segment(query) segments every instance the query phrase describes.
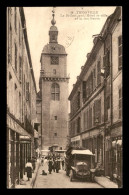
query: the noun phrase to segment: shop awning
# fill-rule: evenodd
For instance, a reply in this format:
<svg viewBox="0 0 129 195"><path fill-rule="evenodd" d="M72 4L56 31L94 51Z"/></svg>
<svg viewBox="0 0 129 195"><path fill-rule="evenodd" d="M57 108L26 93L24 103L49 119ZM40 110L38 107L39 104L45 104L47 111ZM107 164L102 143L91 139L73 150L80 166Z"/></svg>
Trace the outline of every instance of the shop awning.
<svg viewBox="0 0 129 195"><path fill-rule="evenodd" d="M89 150L74 150L70 153L73 154L78 154L91 155L95 155Z"/></svg>

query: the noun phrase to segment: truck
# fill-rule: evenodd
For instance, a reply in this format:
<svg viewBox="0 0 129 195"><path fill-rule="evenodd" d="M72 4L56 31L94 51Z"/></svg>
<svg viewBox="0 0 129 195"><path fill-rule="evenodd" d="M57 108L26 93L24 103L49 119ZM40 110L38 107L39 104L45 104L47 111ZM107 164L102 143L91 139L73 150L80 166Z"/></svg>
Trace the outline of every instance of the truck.
<svg viewBox="0 0 129 195"><path fill-rule="evenodd" d="M65 160L65 167L66 175L70 177L70 181L73 181L75 179L88 179L93 182L94 182L95 172L95 162L94 164L95 159L95 155L88 149L82 148L71 147L66 151Z"/></svg>

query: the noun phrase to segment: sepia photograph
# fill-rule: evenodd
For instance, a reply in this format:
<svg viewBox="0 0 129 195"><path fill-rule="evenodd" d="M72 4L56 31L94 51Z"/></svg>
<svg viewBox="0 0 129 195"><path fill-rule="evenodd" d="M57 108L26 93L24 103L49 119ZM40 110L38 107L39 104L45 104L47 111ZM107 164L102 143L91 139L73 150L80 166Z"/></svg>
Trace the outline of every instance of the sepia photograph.
<svg viewBox="0 0 129 195"><path fill-rule="evenodd" d="M67 6L47 7L6 7L6 51L7 111L7 127L6 131L7 135L6 141L7 151L6 156L7 162L6 185L7 189L75 189L123 188L123 149L122 102L122 6Z"/></svg>

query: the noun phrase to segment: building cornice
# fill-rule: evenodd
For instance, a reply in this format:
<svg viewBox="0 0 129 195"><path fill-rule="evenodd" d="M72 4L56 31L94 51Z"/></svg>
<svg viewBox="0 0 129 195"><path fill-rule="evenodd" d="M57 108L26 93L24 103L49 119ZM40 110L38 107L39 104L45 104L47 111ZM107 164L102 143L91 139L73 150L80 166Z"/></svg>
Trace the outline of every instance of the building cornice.
<svg viewBox="0 0 129 195"><path fill-rule="evenodd" d="M42 76L42 78L41 76L42 80L47 81L53 81L51 82L55 81L59 81L57 82L63 81L64 82L69 80L69 77L63 77L65 78L59 77L55 77L57 78L51 77L46 77Z"/></svg>

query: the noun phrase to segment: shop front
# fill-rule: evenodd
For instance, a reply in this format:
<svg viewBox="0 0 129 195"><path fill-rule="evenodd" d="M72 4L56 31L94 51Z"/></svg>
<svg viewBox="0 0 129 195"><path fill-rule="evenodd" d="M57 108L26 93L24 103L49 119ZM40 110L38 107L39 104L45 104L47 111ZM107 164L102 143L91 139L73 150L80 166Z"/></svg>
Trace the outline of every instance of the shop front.
<svg viewBox="0 0 129 195"><path fill-rule="evenodd" d="M80 139L80 135L72 138L71 139L71 143L73 147L80 147L81 146Z"/></svg>
<svg viewBox="0 0 129 195"><path fill-rule="evenodd" d="M85 134L82 134L82 146L85 148L90 150L90 152L91 150L94 155L95 153L95 162L96 166L101 167L102 171L104 167L104 158L103 154L104 142L103 134L101 134L98 132L100 131L96 129L90 132L86 132Z"/></svg>
<svg viewBox="0 0 129 195"><path fill-rule="evenodd" d="M31 156L31 137L23 128L11 114L7 114L7 188L15 188L16 185L19 184L21 178L22 178L24 170L25 160L23 159L27 159L27 156ZM28 135L28 140L23 140L21 137L21 135ZM23 163L24 160L24 165ZM27 152L27 155L26 154Z"/></svg>
<svg viewBox="0 0 129 195"><path fill-rule="evenodd" d="M31 158L31 140L29 136L25 135L24 136L20 136L20 179L22 179L24 174L25 174L25 165L28 160L28 158Z"/></svg>

